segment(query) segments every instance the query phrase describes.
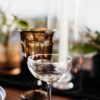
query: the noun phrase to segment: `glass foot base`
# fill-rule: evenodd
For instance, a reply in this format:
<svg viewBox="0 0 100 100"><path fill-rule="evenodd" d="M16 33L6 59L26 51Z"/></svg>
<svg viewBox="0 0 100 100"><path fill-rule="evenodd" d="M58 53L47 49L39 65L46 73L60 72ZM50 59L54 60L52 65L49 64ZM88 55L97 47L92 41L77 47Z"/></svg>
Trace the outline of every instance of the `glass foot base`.
<svg viewBox="0 0 100 100"><path fill-rule="evenodd" d="M46 92L42 90L31 90L21 95L21 99L24 100L47 100L47 92Z"/></svg>

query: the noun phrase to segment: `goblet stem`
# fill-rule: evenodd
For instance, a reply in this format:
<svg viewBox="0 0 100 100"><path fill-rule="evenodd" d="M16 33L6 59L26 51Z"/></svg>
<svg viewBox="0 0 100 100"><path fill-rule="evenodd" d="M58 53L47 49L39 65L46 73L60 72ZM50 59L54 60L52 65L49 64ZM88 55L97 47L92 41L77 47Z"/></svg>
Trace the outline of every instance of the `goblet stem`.
<svg viewBox="0 0 100 100"><path fill-rule="evenodd" d="M48 91L48 100L51 100L51 92L52 84L48 83L50 84L46 84L48 85L47 93Z"/></svg>

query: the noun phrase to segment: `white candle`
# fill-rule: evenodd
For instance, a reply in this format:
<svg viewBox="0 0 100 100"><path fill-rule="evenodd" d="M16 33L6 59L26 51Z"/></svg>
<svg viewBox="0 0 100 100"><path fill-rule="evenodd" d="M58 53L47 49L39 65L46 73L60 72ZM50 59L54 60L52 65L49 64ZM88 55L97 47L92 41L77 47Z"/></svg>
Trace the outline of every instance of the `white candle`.
<svg viewBox="0 0 100 100"><path fill-rule="evenodd" d="M47 22L47 28L49 29L53 29L54 27L54 21L55 12L55 8L54 4L55 6L55 1L53 0L48 0L48 9Z"/></svg>
<svg viewBox="0 0 100 100"><path fill-rule="evenodd" d="M60 4L60 8L58 10L58 16L57 14L58 18L58 23L57 26L58 24L58 28L57 32L59 32L59 37L60 35L59 42L59 61L65 61L68 54L68 0L60 0L59 4L60 2L59 6Z"/></svg>
<svg viewBox="0 0 100 100"><path fill-rule="evenodd" d="M80 5L80 0L75 0L75 10L74 23L74 31L75 41L77 42L79 38L79 30L78 26L79 22L78 24L79 17Z"/></svg>

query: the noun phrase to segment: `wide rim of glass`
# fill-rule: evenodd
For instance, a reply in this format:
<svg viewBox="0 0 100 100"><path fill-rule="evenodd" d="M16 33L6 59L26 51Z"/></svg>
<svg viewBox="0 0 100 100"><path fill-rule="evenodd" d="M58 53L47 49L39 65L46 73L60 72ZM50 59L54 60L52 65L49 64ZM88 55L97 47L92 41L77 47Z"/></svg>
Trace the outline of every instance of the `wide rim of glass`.
<svg viewBox="0 0 100 100"><path fill-rule="evenodd" d="M35 33L40 33L38 32L43 33L50 34L54 34L55 30L19 30L20 33L30 32Z"/></svg>
<svg viewBox="0 0 100 100"><path fill-rule="evenodd" d="M28 60L34 60L32 59L36 56L44 55L53 56L57 56L59 60L59 54L35 54L30 56L29 55ZM58 61L60 60L56 61L54 62L65 62L70 63L72 61L72 57L71 56L67 56L65 61ZM41 59L41 58L40 57L40 59ZM39 60L39 59L38 58L38 60Z"/></svg>

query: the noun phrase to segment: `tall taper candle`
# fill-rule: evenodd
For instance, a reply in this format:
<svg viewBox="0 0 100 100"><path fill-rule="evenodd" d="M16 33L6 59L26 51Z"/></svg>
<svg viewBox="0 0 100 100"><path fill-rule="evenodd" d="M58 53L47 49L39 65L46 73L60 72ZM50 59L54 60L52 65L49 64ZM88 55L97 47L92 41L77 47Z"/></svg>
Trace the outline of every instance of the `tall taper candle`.
<svg viewBox="0 0 100 100"><path fill-rule="evenodd" d="M78 27L79 23L79 17L80 5L80 1L82 0L75 0L75 10L74 23L74 31L75 41L77 42L79 38L79 25Z"/></svg>
<svg viewBox="0 0 100 100"><path fill-rule="evenodd" d="M59 37L60 35L59 40L59 61L65 61L68 54L68 0L60 0L59 4L60 2L59 6L60 4L60 7L58 11L58 27Z"/></svg>
<svg viewBox="0 0 100 100"><path fill-rule="evenodd" d="M54 7L55 3L55 0L48 0L48 10L47 15L48 13L47 18L47 28L50 29L54 29L54 23L55 11L55 5Z"/></svg>

